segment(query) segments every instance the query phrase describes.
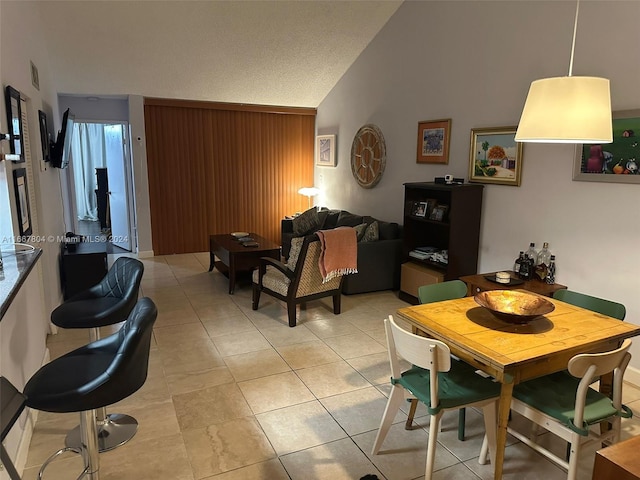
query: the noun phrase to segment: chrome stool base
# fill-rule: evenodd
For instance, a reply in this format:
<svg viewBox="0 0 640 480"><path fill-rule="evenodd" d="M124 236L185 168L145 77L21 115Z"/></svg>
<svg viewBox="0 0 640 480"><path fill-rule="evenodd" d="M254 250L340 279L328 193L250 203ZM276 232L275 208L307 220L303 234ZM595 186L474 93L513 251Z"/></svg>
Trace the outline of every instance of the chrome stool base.
<svg viewBox="0 0 640 480"><path fill-rule="evenodd" d="M45 460L38 473L37 480L43 480L44 471L56 458L65 453L70 451L74 453L79 454L83 457L84 469L76 480L86 479L87 480L99 480L99 456L97 448L97 426L95 420L96 410L80 411L80 425L76 429L78 432L78 446L68 446L59 450Z"/></svg>
<svg viewBox="0 0 640 480"><path fill-rule="evenodd" d="M114 449L130 440L134 436L137 431L138 423L136 419L126 414L108 414L104 421L97 421L98 445L98 452L104 452ZM77 426L67 434L65 441L67 447L77 448L81 445L80 434L80 426Z"/></svg>

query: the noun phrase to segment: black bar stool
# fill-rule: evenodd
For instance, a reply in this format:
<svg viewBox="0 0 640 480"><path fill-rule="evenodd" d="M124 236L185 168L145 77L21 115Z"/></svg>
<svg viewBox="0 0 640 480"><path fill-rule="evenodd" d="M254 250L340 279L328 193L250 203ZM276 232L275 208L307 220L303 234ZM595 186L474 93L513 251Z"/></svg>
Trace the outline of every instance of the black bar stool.
<svg viewBox="0 0 640 480"><path fill-rule="evenodd" d="M90 328L90 341L93 342L100 339L100 327L116 324L125 320L133 308L138 298L140 285L144 270L144 266L139 260L121 256L114 263L100 283L70 298L54 310L51 315L51 320L54 325L65 329ZM100 408L97 412L98 434L98 447L101 452L113 449L125 443L134 436L138 425L135 418L124 414L106 414L106 408ZM67 435L66 446L79 448L81 427L76 427Z"/></svg>
<svg viewBox="0 0 640 480"><path fill-rule="evenodd" d="M80 427L81 440L80 449L67 447L55 452L42 466L38 476L40 480L47 465L63 452L71 450L81 453L84 458L85 468L80 477L86 476L90 480L99 480L98 430L95 418L95 410L114 403L134 394L144 383L147 377L152 329L157 316L156 305L148 298L142 298L137 303L123 326L118 332L72 351L43 366L30 378L24 389L27 406L38 410L59 413L80 412Z"/></svg>
<svg viewBox="0 0 640 480"><path fill-rule="evenodd" d="M1 441L3 441L24 410L26 397L16 389L14 385L4 377L0 377L0 400L1 408L0 412L1 434ZM21 480L19 475L11 459L5 449L4 444L0 444L0 460L4 466L11 480Z"/></svg>

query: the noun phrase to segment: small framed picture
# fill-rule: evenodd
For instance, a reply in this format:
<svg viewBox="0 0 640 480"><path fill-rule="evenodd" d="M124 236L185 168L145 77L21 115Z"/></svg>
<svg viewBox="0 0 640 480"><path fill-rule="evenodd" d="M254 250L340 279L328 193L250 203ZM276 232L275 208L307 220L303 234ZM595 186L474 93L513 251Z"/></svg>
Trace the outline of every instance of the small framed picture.
<svg viewBox="0 0 640 480"><path fill-rule="evenodd" d="M444 221L448 210L448 205L439 204L434 207L430 214L429 218L430 220L439 221Z"/></svg>
<svg viewBox="0 0 640 480"><path fill-rule="evenodd" d="M20 236L28 236L32 234L32 232L28 188L27 183L26 168L21 168L13 170L13 177L16 200L16 205L18 217L19 232Z"/></svg>
<svg viewBox="0 0 640 480"><path fill-rule="evenodd" d="M418 217L425 217L426 215L428 204L428 203L423 201L421 202L414 202L413 210L412 211L412 215Z"/></svg>
<svg viewBox="0 0 640 480"><path fill-rule="evenodd" d="M507 127L487 128L477 128L471 130L469 169L469 182L520 186L521 182L523 150L523 144L515 141L515 134L518 127L512 126Z"/></svg>
<svg viewBox="0 0 640 480"><path fill-rule="evenodd" d="M335 151L336 135L322 135L316 137L316 165L321 166L326 166L335 167L336 165Z"/></svg>
<svg viewBox="0 0 640 480"><path fill-rule="evenodd" d="M443 120L423 121L419 122L418 129L417 163L448 164L451 124L451 119L441 119Z"/></svg>

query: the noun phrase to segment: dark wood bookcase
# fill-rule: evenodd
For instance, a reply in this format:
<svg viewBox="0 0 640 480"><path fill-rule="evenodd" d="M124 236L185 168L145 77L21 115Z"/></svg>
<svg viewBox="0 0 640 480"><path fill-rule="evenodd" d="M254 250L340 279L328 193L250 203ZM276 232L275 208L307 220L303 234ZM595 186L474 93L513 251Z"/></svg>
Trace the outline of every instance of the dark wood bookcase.
<svg viewBox="0 0 640 480"><path fill-rule="evenodd" d="M473 184L452 185L420 182L421 183L405 183L404 230L403 262L411 262L428 268L441 274L443 281L457 279L461 276L477 273L477 266L482 206L483 185ZM409 252L417 248L428 246L448 251L448 264L422 260L409 256ZM435 205L445 206L443 215L433 215L434 219L429 217ZM422 217L422 210L417 203L429 204L426 211Z"/></svg>

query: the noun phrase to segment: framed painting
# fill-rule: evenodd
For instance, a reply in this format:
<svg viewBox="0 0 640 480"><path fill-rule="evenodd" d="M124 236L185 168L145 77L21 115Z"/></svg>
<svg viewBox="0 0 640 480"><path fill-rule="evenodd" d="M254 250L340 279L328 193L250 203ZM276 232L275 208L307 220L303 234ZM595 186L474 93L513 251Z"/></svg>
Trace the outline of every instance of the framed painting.
<svg viewBox="0 0 640 480"><path fill-rule="evenodd" d="M31 223L29 199L26 174L26 168L21 168L13 170L13 176L16 201L16 207L18 216L19 232L20 236L28 236L32 234L32 227Z"/></svg>
<svg viewBox="0 0 640 480"><path fill-rule="evenodd" d="M448 164L449 158L449 150L451 126L451 119L441 119L443 120L421 121L418 125L417 156L417 163Z"/></svg>
<svg viewBox="0 0 640 480"><path fill-rule="evenodd" d="M613 137L613 142L609 144L592 144L586 145L580 144L576 145L573 176L573 181L585 181L619 183L635 183L640 184L640 148L639 144L640 136L640 110L626 110L612 113Z"/></svg>
<svg viewBox="0 0 640 480"><path fill-rule="evenodd" d="M322 135L316 137L316 165L321 166L329 166L334 167L336 166L335 151L336 135Z"/></svg>
<svg viewBox="0 0 640 480"><path fill-rule="evenodd" d="M469 177L470 182L519 186L521 182L522 166L522 156L523 148L522 144L515 141L516 126L508 127L480 128L471 130Z"/></svg>
<svg viewBox="0 0 640 480"><path fill-rule="evenodd" d="M25 161L22 125L22 117L20 92L10 86L6 86L5 93L7 120L9 128L11 154L17 155L19 159L14 162L18 163L22 163Z"/></svg>

